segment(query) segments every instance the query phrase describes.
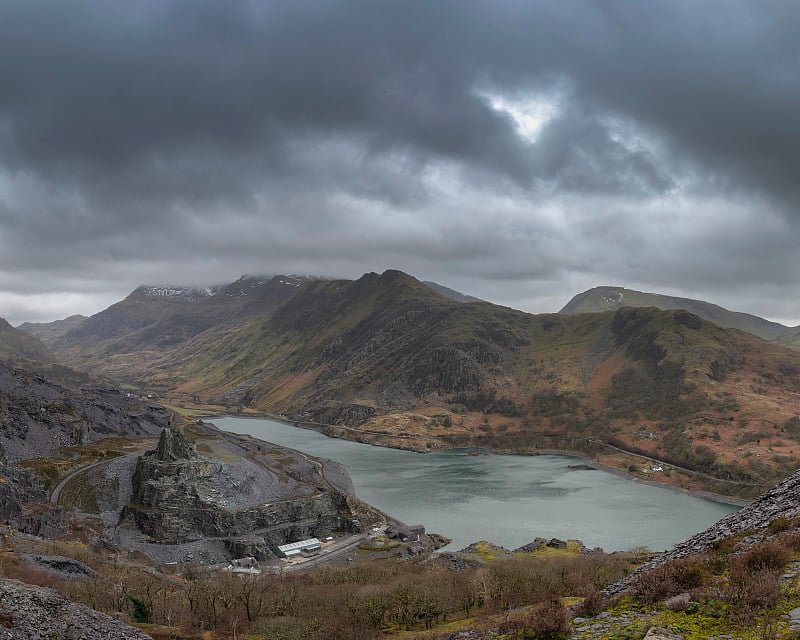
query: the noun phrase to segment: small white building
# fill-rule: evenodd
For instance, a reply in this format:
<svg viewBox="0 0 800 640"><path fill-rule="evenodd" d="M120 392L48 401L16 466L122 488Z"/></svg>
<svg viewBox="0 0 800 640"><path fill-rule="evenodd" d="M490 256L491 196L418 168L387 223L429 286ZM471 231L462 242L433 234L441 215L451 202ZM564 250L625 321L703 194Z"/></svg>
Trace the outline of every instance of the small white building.
<svg viewBox="0 0 800 640"><path fill-rule="evenodd" d="M277 546L279 554L286 558L295 557L305 553L315 552L321 550L321 543L319 539L315 538L308 539L283 545Z"/></svg>
<svg viewBox="0 0 800 640"><path fill-rule="evenodd" d="M235 574L254 575L259 575L263 572L257 567L246 567L236 566L232 564L227 565L229 566L222 568L223 571Z"/></svg>

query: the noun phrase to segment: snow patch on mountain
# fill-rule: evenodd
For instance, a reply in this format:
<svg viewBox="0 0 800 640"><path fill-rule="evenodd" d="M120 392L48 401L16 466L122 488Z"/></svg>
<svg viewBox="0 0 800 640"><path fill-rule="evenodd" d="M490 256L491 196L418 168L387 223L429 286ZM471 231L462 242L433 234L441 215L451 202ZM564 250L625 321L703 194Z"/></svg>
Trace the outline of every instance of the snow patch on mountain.
<svg viewBox="0 0 800 640"><path fill-rule="evenodd" d="M212 288L206 287L190 287L168 286L162 285L160 286L154 286L144 287L144 292L147 297L154 298L165 298L180 299L197 300L213 296L215 292Z"/></svg>

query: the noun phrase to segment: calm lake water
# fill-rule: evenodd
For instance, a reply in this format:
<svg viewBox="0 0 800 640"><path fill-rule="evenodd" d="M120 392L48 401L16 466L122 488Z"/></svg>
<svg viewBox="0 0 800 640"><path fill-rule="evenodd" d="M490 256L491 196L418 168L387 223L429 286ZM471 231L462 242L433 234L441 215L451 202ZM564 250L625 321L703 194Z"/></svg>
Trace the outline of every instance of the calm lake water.
<svg viewBox="0 0 800 640"><path fill-rule="evenodd" d="M418 453L329 438L319 433L267 420L225 417L212 420L218 427L232 432L246 434L319 457L332 459L347 466L360 498L407 524L424 524L428 531L440 533L454 540L446 549L457 550L481 539L512 549L540 537L582 540L588 547L603 547L606 551L625 550L640 546L661 551L702 530L737 508L653 486L643 485L585 465L579 458L559 455L470 455L464 450Z"/></svg>

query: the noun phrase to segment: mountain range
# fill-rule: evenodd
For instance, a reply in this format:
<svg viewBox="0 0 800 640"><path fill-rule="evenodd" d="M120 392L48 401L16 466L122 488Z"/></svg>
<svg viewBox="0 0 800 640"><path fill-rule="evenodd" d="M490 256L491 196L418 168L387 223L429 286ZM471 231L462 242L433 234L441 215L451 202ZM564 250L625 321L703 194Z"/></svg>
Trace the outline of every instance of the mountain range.
<svg viewBox="0 0 800 640"><path fill-rule="evenodd" d="M797 417L800 354L725 325L782 335L780 325L699 302L688 310L653 308L690 302L615 289L597 289L577 297L558 314L531 315L430 286L402 272L389 270L381 274L369 273L356 280L326 280L293 276L246 278L215 289L139 288L124 300L81 322L25 326L41 338L61 362L96 376L110 377L180 405L215 411L260 411L311 423L343 437L422 450L476 444L503 450L579 449L608 464L650 475L645 455L686 469L666 481L738 495L752 495L793 469L795 452L800 450L800 422Z"/></svg>
<svg viewBox="0 0 800 640"><path fill-rule="evenodd" d="M750 333L768 341L795 349L800 349L800 327L790 327L746 313L732 311L705 301L637 291L620 287L599 286L574 296L558 313L564 314L587 313L615 310L625 307L652 307L664 310L686 310L723 327L737 329Z"/></svg>
<svg viewBox="0 0 800 640"><path fill-rule="evenodd" d="M190 571L177 580L156 570L189 558L206 563L241 555L267 556L283 540L364 528L381 517L353 497L346 472L335 465L246 437L221 433L199 420L178 418L147 395L198 412L271 413L351 439L422 450L458 446L487 446L498 451L575 451L638 477L734 496L762 498L605 588L605 597L625 592L629 598L587 624L586 618L608 606L596 590L628 572L598 576L595 587L573 580L563 592L585 598L573 628L591 638L634 625L695 625L706 636L749 626L742 610L763 611L795 576L789 563L799 543L796 460L800 445L800 354L777 343L789 328L699 302L604 287L579 295L557 314L533 315L478 300L392 270L349 281L294 276L246 277L214 288L142 287L97 315L15 328L0 322L0 352L12 363L0 363L0 515L20 531L46 538L50 547L68 555L74 547L96 570L66 557L24 553L4 559L4 572L50 584L54 578L25 563L51 563L90 575L124 572L127 597L113 601L56 581L62 592L137 621L154 637L179 637L171 627L159 636L142 611L171 626L175 613L146 596L145 585L191 599L205 583ZM48 620L58 596L45 590L0 578L2 625L24 638L31 619ZM459 610L463 571L502 576L537 558L519 556L496 568L467 554L449 554L459 572L434 570L447 578L435 589L453 613ZM513 611L467 632L474 638L493 637L530 624ZM62 600L57 601L66 620L89 620L109 634L115 623ZM374 595L391 573L364 571L361 565L342 570L359 576L359 587ZM228 584L223 573L210 575L215 591L208 608L215 616ZM138 551L124 562L103 560L109 547ZM276 599L265 619L290 617ZM233 576L230 586L276 584ZM788 613L794 605L791 589L775 610ZM613 557L594 554L586 562L609 567ZM658 602L686 598L685 613ZM4 539L31 546L33 539L10 533ZM423 562L415 585L432 579ZM118 637L145 637L120 625ZM215 629L228 622L223 615L207 623ZM91 549L76 542L82 535L91 540ZM763 600L768 578L773 600ZM382 608L376 618L379 629L386 618ZM332 567L320 573L330 585ZM95 577L105 592L112 584ZM533 606L540 619L545 604Z"/></svg>

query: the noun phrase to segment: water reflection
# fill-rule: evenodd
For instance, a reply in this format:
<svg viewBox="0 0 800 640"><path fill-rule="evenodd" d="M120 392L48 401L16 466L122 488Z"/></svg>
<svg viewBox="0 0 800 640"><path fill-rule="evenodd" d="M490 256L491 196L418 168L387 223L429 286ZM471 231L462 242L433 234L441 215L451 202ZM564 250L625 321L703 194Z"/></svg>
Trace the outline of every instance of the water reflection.
<svg viewBox="0 0 800 640"><path fill-rule="evenodd" d="M508 548L516 548L538 537L579 538L589 547L600 546L609 551L644 546L660 551L701 530L736 508L656 487L639 484L583 464L579 458L567 456L472 455L458 450L423 454L327 438L321 434L265 420L224 418L213 421L221 428L250 435L320 457L330 458L347 466L359 497L409 524L422 523L429 529L454 539L449 548L458 549L483 538Z"/></svg>

